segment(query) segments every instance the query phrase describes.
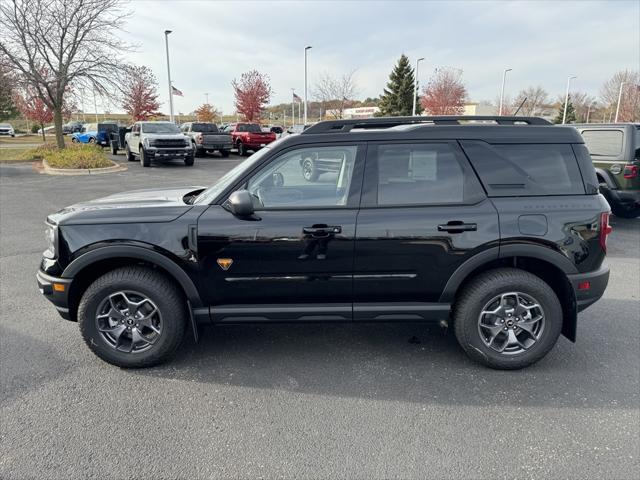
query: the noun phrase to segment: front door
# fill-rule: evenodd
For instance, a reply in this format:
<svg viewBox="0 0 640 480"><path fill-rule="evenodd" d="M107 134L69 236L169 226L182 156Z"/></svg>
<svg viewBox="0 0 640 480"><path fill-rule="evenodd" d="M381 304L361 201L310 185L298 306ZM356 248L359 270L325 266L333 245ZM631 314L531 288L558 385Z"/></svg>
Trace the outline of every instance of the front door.
<svg viewBox="0 0 640 480"><path fill-rule="evenodd" d="M248 189L255 199L256 211L253 218L237 218L222 206L214 205L205 211L198 221L198 248L202 286L215 321L320 320L350 320L352 316L352 278L355 229L362 174L363 148L352 144L334 146L298 147L280 154L266 163L240 187ZM309 159L335 162L337 169L320 173L312 180L305 179L304 166Z"/></svg>
<svg viewBox="0 0 640 480"><path fill-rule="evenodd" d="M464 261L480 251L497 246L499 237L497 212L485 195L474 173L456 142L443 141L416 143L369 143L361 209L358 215L354 267L354 319L359 320L418 320L447 317L449 306L440 304L440 298L446 284L453 273Z"/></svg>

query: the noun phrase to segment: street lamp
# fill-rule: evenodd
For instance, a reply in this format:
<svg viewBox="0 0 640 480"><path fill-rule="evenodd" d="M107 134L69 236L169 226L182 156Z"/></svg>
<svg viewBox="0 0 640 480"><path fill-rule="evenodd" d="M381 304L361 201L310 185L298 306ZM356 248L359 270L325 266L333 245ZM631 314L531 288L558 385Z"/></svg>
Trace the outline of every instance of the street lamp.
<svg viewBox="0 0 640 480"><path fill-rule="evenodd" d="M503 70L503 75L502 80L500 97L499 110L499 116L501 116L503 112L504 92L505 88L506 76L507 72L512 71L512 68L508 68Z"/></svg>
<svg viewBox="0 0 640 480"><path fill-rule="evenodd" d="M172 85L170 71L169 51L168 42L168 35L173 32L170 30L164 30L165 38L166 53L167 67L168 80L169 92L169 97L170 117L170 121L174 123L173 104L173 100L172 95L173 97Z"/></svg>
<svg viewBox="0 0 640 480"><path fill-rule="evenodd" d="M418 81L419 63L424 60L423 56L422 58L417 59L416 63L415 72L415 79L414 96L413 101L412 116L416 116L416 107L418 92Z"/></svg>
<svg viewBox="0 0 640 480"><path fill-rule="evenodd" d="M567 80L567 84L565 98L564 108L562 124L565 124L566 122L567 109L568 105L569 93L570 84L571 80L577 78L577 76L568 76Z"/></svg>
<svg viewBox="0 0 640 480"><path fill-rule="evenodd" d="M619 92L616 110L615 118L614 123L618 123L618 121L620 106L622 98L623 90L623 86L624 86L626 82L621 82L619 90Z"/></svg>
<svg viewBox="0 0 640 480"><path fill-rule="evenodd" d="M304 125L308 124L307 123L307 89L308 91L307 84L307 52L313 47L309 46L306 46L304 50Z"/></svg>

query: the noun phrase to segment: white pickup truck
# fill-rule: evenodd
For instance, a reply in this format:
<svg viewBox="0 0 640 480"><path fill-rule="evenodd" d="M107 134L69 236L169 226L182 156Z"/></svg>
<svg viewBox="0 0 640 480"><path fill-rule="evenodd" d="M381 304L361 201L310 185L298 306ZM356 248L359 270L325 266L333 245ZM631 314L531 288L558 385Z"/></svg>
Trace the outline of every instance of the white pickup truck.
<svg viewBox="0 0 640 480"><path fill-rule="evenodd" d="M182 133L176 124L167 121L161 122L141 121L133 124L131 131L125 135L125 152L129 161L135 161L137 157L143 167L149 167L152 161L179 159L183 160L186 166L192 166L194 162L194 149L189 138Z"/></svg>

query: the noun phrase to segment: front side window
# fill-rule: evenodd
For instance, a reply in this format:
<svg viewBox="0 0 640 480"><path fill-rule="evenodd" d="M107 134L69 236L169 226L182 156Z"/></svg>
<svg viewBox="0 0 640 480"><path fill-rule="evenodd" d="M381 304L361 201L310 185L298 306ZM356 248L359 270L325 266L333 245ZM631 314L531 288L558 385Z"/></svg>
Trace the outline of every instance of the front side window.
<svg viewBox="0 0 640 480"><path fill-rule="evenodd" d="M381 206L406 205L456 204L472 203L480 199L482 193L473 176L473 172L466 172L451 146L445 143L437 144L401 144L379 145L374 147L373 154L377 159L378 180L377 191L377 203Z"/></svg>
<svg viewBox="0 0 640 480"><path fill-rule="evenodd" d="M346 206L353 174L357 150L357 146L333 146L329 147L309 147L294 150L283 154L272 161L249 180L247 188L256 200L257 208L338 207Z"/></svg>

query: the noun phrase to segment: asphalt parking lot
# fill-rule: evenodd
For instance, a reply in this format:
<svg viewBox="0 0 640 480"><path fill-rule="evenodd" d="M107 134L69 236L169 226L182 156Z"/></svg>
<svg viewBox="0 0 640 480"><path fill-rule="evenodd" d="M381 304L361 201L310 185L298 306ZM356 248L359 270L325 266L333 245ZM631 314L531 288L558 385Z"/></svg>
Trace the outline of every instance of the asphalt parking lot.
<svg viewBox="0 0 640 480"><path fill-rule="evenodd" d="M38 291L34 277L44 245L43 224L46 214L75 202L132 188L210 184L239 161L238 157L223 159L216 156L197 160L191 169L178 164L145 169L133 162L126 171L114 174L77 177L56 177L39 174L29 163L0 164L0 380L0 478L246 478L250 477L343 478L638 478L640 448L640 220L613 219L608 261L613 271L605 298L581 314L576 345L563 338L544 360L521 372L490 371L467 360L452 336L436 328L417 324L228 326L205 329L198 345L189 336L173 362L154 369L127 371L103 363L84 346L76 324L62 320Z"/></svg>

